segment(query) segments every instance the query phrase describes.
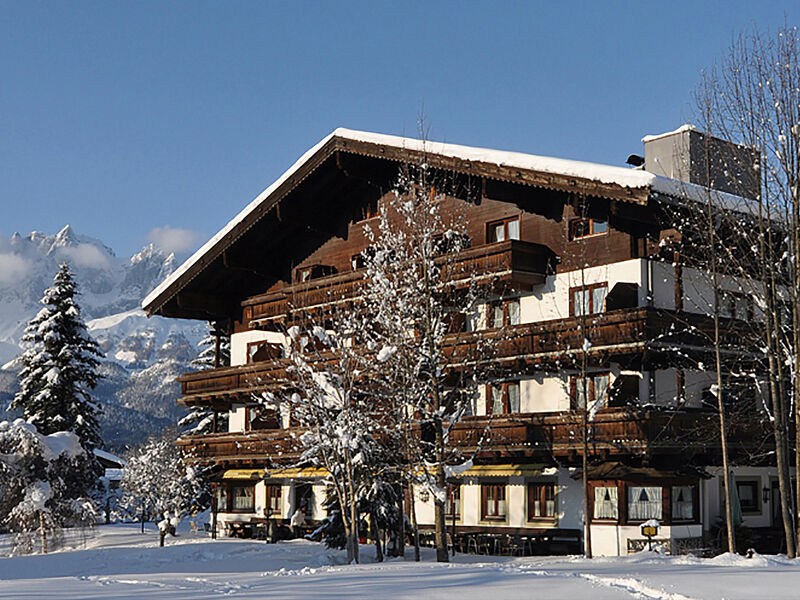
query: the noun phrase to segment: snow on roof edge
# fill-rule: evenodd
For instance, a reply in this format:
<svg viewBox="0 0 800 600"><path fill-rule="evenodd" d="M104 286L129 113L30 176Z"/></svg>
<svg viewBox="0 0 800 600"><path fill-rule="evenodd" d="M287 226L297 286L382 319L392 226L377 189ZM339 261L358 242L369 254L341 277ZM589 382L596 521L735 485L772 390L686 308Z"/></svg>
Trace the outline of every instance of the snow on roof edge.
<svg viewBox="0 0 800 600"><path fill-rule="evenodd" d="M153 302L176 281L181 277L204 255L209 251L249 214L276 189L296 172L301 166L333 137L337 132L332 132L307 151L288 169L274 182L247 205L224 227L203 245L168 277L144 298L141 304L142 309L147 310L147 306Z"/></svg>
<svg viewBox="0 0 800 600"><path fill-rule="evenodd" d="M317 152L334 137L425 152L472 161L489 163L564 176L570 176L630 188L646 188L672 196L688 195L700 200L699 192L706 194L705 188L656 175L647 171L580 161L446 143L341 128L337 128L306 152L274 182L263 191L167 278L145 297L140 306L145 309L182 276ZM738 203L745 199L716 191L724 205L730 205L732 198ZM649 140L693 129L692 125L686 124L672 132L643 138Z"/></svg>
<svg viewBox="0 0 800 600"><path fill-rule="evenodd" d="M672 131L656 134L647 135L641 138L641 142L645 143L688 131L699 131L695 126L689 123L687 123Z"/></svg>
<svg viewBox="0 0 800 600"><path fill-rule="evenodd" d="M466 160L488 163L565 176L571 176L624 187L644 188L650 185L655 176L645 171L617 166L516 152L491 149L418 139L339 128L334 131L334 135L356 141L398 147Z"/></svg>

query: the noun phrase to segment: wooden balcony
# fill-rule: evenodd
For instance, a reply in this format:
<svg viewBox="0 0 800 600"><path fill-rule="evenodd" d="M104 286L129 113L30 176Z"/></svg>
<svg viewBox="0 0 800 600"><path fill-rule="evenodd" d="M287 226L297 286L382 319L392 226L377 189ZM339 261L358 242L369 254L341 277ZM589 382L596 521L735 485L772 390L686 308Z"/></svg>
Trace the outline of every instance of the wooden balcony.
<svg viewBox="0 0 800 600"><path fill-rule="evenodd" d="M516 240L506 240L439 257L437 261L442 267L443 281L459 286L466 286L472 283L518 289L529 289L534 285L544 282L552 252L543 245ZM295 314L323 309L334 303L355 299L359 296L363 287L365 271L361 269L350 272L337 274L290 285L276 292L251 298L243 302L243 320L250 328L267 327L273 323L288 320Z"/></svg>
<svg viewBox="0 0 800 600"><path fill-rule="evenodd" d="M588 433L589 451L594 457L605 458L617 456L665 454L685 454L689 456L700 453L712 456L719 454L719 428L717 415L712 411L693 410L681 411L607 408L600 410L590 424ZM459 422L451 433L451 437L465 453L473 453L482 458L517 458L549 456L567 460L581 454L583 446L583 433L580 412L531 414L497 417L468 417ZM762 450L770 434L768 428L753 415L752 420L729 423L729 446L733 453L745 453Z"/></svg>
<svg viewBox="0 0 800 600"><path fill-rule="evenodd" d="M697 411L664 411L621 409L603 409L596 415L589 428L589 450L593 459L607 459L617 457L668 455L690 457L701 453L713 462L719 451L717 416L713 412ZM583 439L580 414L576 412L564 412L492 417L468 417L459 422L450 433L450 438L466 456L484 460L503 459L549 461L557 460L563 464L576 464L583 450ZM178 444L189 461L226 466L273 466L289 464L298 459L302 450L298 437L302 430L295 428L242 433L227 433L181 438ZM731 425L729 440L732 456L758 451L768 444L769 434L766 426L755 420Z"/></svg>
<svg viewBox="0 0 800 600"><path fill-rule="evenodd" d="M290 430L280 429L241 433L221 433L182 437L176 442L185 458L190 462L236 466L261 466L277 464L290 464L298 459L302 449L297 437L302 431L298 428Z"/></svg>
<svg viewBox="0 0 800 600"><path fill-rule="evenodd" d="M587 331L585 335L580 331L581 319L577 317L521 325L494 330L452 334L448 336L445 352L455 369L462 363L473 361L479 356L482 360L499 368L517 368L566 358L579 352L586 336L592 345L590 355L610 356L642 353L647 348L647 342L669 327L672 322L668 316L649 308L634 308L593 315L587 321ZM253 393L263 390L285 377L286 359L280 359L241 366L206 370L186 374L178 379L182 386L182 403L188 405L205 405L227 410L233 401L246 402Z"/></svg>

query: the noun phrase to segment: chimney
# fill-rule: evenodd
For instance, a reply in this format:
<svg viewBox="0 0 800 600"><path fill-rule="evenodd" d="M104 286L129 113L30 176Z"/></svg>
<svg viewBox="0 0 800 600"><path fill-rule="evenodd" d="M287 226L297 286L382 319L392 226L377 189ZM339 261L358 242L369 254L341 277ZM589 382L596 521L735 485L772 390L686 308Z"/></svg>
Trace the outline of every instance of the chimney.
<svg viewBox="0 0 800 600"><path fill-rule="evenodd" d="M662 134L645 136L642 140L644 144L645 156L644 169L652 173L748 198L758 199L760 190L759 159L757 151L742 145L725 140L700 131L690 124L685 124L677 130Z"/></svg>

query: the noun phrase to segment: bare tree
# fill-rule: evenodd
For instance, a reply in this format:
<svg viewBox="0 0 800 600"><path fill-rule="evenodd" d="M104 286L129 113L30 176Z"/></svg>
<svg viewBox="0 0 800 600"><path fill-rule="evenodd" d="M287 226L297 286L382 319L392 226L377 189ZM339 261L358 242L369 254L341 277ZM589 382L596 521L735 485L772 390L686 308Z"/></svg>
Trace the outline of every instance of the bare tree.
<svg viewBox="0 0 800 600"><path fill-rule="evenodd" d="M744 164L741 153L723 158L725 170L739 175L741 187L760 190L756 226L741 235L749 235L759 255L761 298L765 310L764 345L767 356L779 485L787 551L791 557L796 553L796 527L789 469L790 460L789 423L793 411L796 425L800 423L800 413L797 409L800 392L797 375L800 340L800 275L797 262L800 257L800 199L797 194L800 169L800 42L796 28L785 26L774 32L762 33L754 29L735 38L724 58L704 74L696 95L703 128L713 134L745 145L754 151L756 164ZM800 449L795 445L795 465L800 457ZM794 493L795 499L800 493L799 486Z"/></svg>
<svg viewBox="0 0 800 600"><path fill-rule="evenodd" d="M456 184L428 165L423 151L419 160L402 168L392 193L379 207L378 228L367 230L372 243L365 255L367 269L364 299L372 322L369 331L392 381L394 429L407 460L404 472L410 488L421 485L431 493L434 503L435 540L438 561L448 561L446 525L447 476L450 468L465 461L452 434L453 428L472 408L477 387L477 373L487 376L489 371L477 368L491 357L490 347L497 343L488 336L474 335L466 353L456 354L448 346L448 335L476 311L478 296L472 267L458 262L456 255L469 247L465 218L450 193ZM412 494L411 517L416 521Z"/></svg>

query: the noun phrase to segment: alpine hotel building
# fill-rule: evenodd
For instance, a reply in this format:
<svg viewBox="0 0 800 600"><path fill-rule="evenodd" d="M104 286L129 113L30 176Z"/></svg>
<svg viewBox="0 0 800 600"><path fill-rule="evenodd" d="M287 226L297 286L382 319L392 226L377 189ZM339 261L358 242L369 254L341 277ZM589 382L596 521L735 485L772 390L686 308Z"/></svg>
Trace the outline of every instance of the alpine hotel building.
<svg viewBox="0 0 800 600"><path fill-rule="evenodd" d="M509 342L500 347L498 359L514 369L481 388L468 415L451 434L475 464L452 481L447 520L459 532L502 532L527 535L542 553L580 552L583 521L582 477L589 477L592 544L595 555L624 555L645 547L640 525L653 517L661 522L656 539L674 553L706 546L723 513L722 474L716 408L707 401L716 374L696 367L710 350L697 340L668 335L689 321L698 330L710 328L708 277L683 264L673 248L675 233L659 216L664 206L738 196L757 197L757 191L733 189L729 174L703 171L696 145L710 138L687 125L674 132L645 138L643 166L617 167L338 129L314 146L142 302L148 315L212 321L231 338L231 365L182 375L182 404L229 414L226 430L178 440L188 460L214 465L218 531L222 534L272 515L287 520L301 503L312 521L324 518L324 472L295 464L300 452L288 417L260 410L251 396L269 385L270 373L282 368L282 333L297 315L357 294L364 271L358 257L368 244L363 228L392 187L401 164L424 158L430 167L460 179L472 193L452 198L467 215L470 247L453 258L486 281L481 320L464 320L448 335L455 344L467 329L505 329ZM776 471L769 461L753 461L768 432L755 415L752 420L731 427L729 446L745 526L767 529L780 526ZM746 296L734 295L724 317L725 331L734 331L740 321L758 319L757 309ZM590 314L587 378L557 359L582 350L583 338L577 325ZM602 405L591 421L587 475L580 471L583 443L580 412L587 399ZM433 502L423 491L415 499L420 526L433 527ZM478 451L477 440L488 423L490 434ZM731 145L711 138L713 149ZM714 192L698 184L710 180Z"/></svg>

